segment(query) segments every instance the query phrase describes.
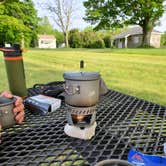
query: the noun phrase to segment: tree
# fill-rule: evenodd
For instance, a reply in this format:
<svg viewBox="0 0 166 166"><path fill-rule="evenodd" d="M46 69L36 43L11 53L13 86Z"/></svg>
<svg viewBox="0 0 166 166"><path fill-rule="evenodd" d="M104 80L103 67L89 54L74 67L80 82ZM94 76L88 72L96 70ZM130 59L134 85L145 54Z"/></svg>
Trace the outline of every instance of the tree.
<svg viewBox="0 0 166 166"><path fill-rule="evenodd" d="M10 43L12 44L16 42L20 43L22 39L22 34L24 33L26 35L29 33L30 29L23 24L21 20L16 19L16 18L5 15L0 15L0 42L2 46L6 43L4 42Z"/></svg>
<svg viewBox="0 0 166 166"><path fill-rule="evenodd" d="M57 44L58 46L63 43L64 43L64 37L63 33L57 30L54 30L55 35Z"/></svg>
<svg viewBox="0 0 166 166"><path fill-rule="evenodd" d="M62 31L65 37L66 48L67 46L68 48L68 39L69 31L71 23L75 9L75 1L73 0L57 0L53 2L50 0L51 1L47 1L47 3L43 4L44 8L45 8L50 12L51 16L56 24Z"/></svg>
<svg viewBox="0 0 166 166"><path fill-rule="evenodd" d="M86 32L94 32L94 30L92 26L88 26L84 28L83 31Z"/></svg>
<svg viewBox="0 0 166 166"><path fill-rule="evenodd" d="M23 20L24 24L25 25L29 28L30 28L31 31L29 36L30 38L30 46L33 47L37 45L37 35L38 19L37 12L34 6L34 4L32 0L21 0L19 1L22 12L22 16L21 19Z"/></svg>
<svg viewBox="0 0 166 166"><path fill-rule="evenodd" d="M38 28L37 32L39 33L37 34L45 34L54 35L56 38L56 42L58 46L60 43L64 43L64 38L63 33L58 31L59 30L54 29L54 28L51 24L47 16L43 16L45 17L39 19Z"/></svg>
<svg viewBox="0 0 166 166"><path fill-rule="evenodd" d="M45 17L39 19L38 28L37 32L39 33L37 34L50 34L54 35L55 31L54 33L54 29L52 25L51 25L49 20L47 16L43 16Z"/></svg>
<svg viewBox="0 0 166 166"><path fill-rule="evenodd" d="M28 46L30 42L33 45L36 38L37 37L36 32L38 20L37 13L34 7L32 0L7 0L3 2L5 3L0 4L0 13L1 19L0 23L1 29L1 36L3 33L8 34L7 36L9 36L9 31L7 33L7 29L3 29L2 27L10 27L10 36L12 36L15 38L19 37L18 36L22 36L20 40L24 38ZM10 39L9 38L3 38L3 43L6 42L12 42L8 40ZM4 18L5 16L7 20L6 22L6 26L4 26ZM9 24L12 22L9 20L13 20L14 21L13 24ZM15 27L15 22L18 25L16 26ZM16 27L17 29L17 34L16 31ZM20 29L19 27L20 24ZM14 42L16 41L11 41ZM18 34L19 31L19 35ZM26 35L25 33L26 31Z"/></svg>
<svg viewBox="0 0 166 166"><path fill-rule="evenodd" d="M150 43L150 34L153 28L157 23L159 19L162 15L164 11L164 3L163 5L164 0L112 0L89 0L83 3L86 8L86 15L85 20L91 22L92 24L96 24L96 29L104 29L112 27L120 27L126 24L134 24L138 25L142 27L143 33L142 46L151 44Z"/></svg>

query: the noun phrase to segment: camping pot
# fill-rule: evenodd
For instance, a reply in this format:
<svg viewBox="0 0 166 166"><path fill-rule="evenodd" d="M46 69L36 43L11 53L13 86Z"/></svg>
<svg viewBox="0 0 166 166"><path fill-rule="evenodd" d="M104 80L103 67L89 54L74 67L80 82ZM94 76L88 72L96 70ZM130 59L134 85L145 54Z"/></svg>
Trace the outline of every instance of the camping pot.
<svg viewBox="0 0 166 166"><path fill-rule="evenodd" d="M65 72L63 75L63 76L65 80L65 102L69 105L83 107L87 107L91 106L96 105L99 99L99 86L100 74L96 72Z"/></svg>
<svg viewBox="0 0 166 166"><path fill-rule="evenodd" d="M2 127L3 128L7 128L12 126L16 123L15 120L15 116L13 112L14 104L14 103L16 100L15 98L11 98L11 99L4 97L0 97L0 124Z"/></svg>

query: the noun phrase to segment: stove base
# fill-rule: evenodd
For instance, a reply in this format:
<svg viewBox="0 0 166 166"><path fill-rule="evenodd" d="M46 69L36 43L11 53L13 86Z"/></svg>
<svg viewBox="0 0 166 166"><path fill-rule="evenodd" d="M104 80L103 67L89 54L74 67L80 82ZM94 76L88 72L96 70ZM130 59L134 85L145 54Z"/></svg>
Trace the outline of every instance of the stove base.
<svg viewBox="0 0 166 166"><path fill-rule="evenodd" d="M93 138L91 137L95 135L95 131L97 124L95 121L94 124L90 126L83 129L81 129L78 127L67 124L65 125L64 130L64 131L68 136L82 139L87 140Z"/></svg>

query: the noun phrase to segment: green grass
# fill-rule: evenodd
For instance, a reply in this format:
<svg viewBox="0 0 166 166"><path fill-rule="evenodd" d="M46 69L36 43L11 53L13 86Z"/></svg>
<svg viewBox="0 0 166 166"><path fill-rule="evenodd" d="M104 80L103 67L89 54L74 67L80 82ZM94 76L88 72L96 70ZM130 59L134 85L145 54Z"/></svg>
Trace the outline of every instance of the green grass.
<svg viewBox="0 0 166 166"><path fill-rule="evenodd" d="M162 49L68 49L46 50L33 49L28 51L29 52L24 53L24 60L26 73L27 87L31 87L34 83L44 83L57 80L63 80L63 72L68 71L79 71L79 61L83 59L86 64L84 71L99 71L106 83L109 88L128 94L154 102L159 104L166 105L166 49ZM1 58L0 63L1 68L0 73L1 82L0 85L0 90L7 89L7 81L3 58Z"/></svg>

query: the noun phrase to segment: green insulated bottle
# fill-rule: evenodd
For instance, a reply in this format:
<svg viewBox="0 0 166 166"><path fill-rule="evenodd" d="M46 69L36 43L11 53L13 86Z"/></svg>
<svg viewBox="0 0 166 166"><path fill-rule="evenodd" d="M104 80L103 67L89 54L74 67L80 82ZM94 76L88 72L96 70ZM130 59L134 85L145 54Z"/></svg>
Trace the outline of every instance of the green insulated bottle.
<svg viewBox="0 0 166 166"><path fill-rule="evenodd" d="M6 70L8 78L9 88L10 90L13 94L24 98L25 97L27 96L26 82L25 79L24 67L22 54L22 50L20 49L20 45L16 44L14 44L13 47L8 47L0 48L0 50L4 52L4 58L6 66Z"/></svg>

